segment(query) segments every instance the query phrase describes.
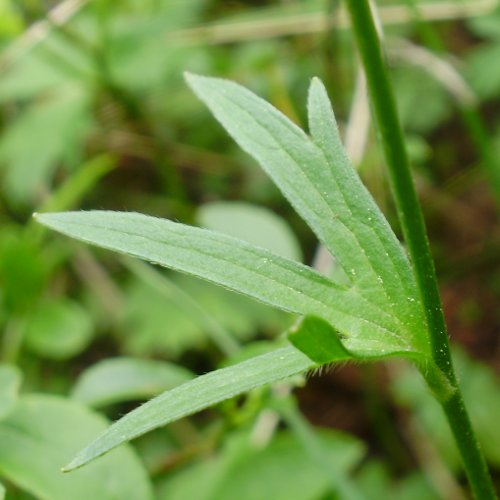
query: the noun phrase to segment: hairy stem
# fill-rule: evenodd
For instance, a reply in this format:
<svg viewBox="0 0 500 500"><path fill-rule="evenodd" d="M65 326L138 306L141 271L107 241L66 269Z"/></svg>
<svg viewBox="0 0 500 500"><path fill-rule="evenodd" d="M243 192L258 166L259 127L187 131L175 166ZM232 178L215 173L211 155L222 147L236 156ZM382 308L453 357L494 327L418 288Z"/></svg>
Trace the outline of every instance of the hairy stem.
<svg viewBox="0 0 500 500"><path fill-rule="evenodd" d="M426 377L441 403L457 443L472 490L477 499L496 499L492 483L483 454L480 449L464 404L452 364L447 331L443 313L433 261L426 233L425 224L411 175L409 161L405 146L404 138L397 112L392 88L388 76L379 40L368 0L346 0L351 19L354 34L365 70L374 113L376 119L389 172L389 176L401 226L413 266L427 321L432 354L435 365L453 389L452 394L441 397L439 387L442 383L437 378Z"/></svg>

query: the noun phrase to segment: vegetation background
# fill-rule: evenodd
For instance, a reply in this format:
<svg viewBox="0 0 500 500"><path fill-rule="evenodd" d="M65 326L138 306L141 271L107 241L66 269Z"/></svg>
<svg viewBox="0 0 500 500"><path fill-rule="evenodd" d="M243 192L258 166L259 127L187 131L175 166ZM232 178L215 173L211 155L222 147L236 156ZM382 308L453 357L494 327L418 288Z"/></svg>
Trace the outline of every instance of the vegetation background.
<svg viewBox="0 0 500 500"><path fill-rule="evenodd" d="M311 233L253 161L241 152L184 84L184 70L237 80L268 100L297 123L305 124L305 97L311 76L320 76L327 85L350 155L369 189L397 231L397 223L352 38L339 1L100 0L4 0L0 2L0 176L0 478L8 498L125 498L194 499L467 498L458 456L441 414L418 376L406 364L346 365L297 381L293 400L284 387L262 389L149 434L81 470L64 476L58 469L106 426L101 415L114 420L144 400L205 372L267 349L296 319L205 283L87 247L46 231L31 221L32 212L74 209L103 209L136 211L224 231L327 272L329 263ZM495 0L378 1L377 5L415 179L424 210L466 401L497 483L500 469L499 384L500 194L500 8ZM277 396L287 403L275 408Z"/></svg>

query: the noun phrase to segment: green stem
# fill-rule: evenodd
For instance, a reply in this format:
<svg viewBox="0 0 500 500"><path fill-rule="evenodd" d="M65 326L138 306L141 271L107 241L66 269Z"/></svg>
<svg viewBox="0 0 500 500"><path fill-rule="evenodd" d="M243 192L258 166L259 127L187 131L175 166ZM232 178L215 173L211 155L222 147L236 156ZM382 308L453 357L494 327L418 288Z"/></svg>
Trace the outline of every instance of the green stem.
<svg viewBox="0 0 500 500"><path fill-rule="evenodd" d="M489 472L473 430L469 417L465 408L452 363L447 331L432 256L426 234L425 224L411 175L409 161L405 146L403 131L399 121L393 92L385 65L381 47L370 8L369 0L346 0L355 37L366 74L370 96L381 139L399 219L414 270L428 326L431 351L435 365L445 376L453 395L439 398L439 386L445 385L430 373L436 371L431 369L426 378L437 394L455 438L462 457L467 475L474 495L482 500L496 498Z"/></svg>
<svg viewBox="0 0 500 500"><path fill-rule="evenodd" d="M470 422L466 407L459 389L447 402L442 403L442 407L444 411L461 455L463 463L474 497L479 500L486 500L490 499L494 500L497 498L491 478L485 460Z"/></svg>
<svg viewBox="0 0 500 500"><path fill-rule="evenodd" d="M490 188L495 197L498 206L500 207L500 168L498 160L493 151L487 129L480 115L478 110L473 107L461 107L461 116L464 123L471 138L473 145L479 154L482 166L484 168Z"/></svg>

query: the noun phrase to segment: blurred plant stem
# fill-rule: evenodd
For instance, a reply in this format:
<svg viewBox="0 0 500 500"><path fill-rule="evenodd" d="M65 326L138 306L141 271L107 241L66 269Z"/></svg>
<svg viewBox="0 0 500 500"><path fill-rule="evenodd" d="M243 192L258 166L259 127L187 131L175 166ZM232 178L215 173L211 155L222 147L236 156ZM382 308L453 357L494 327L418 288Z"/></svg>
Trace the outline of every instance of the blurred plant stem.
<svg viewBox="0 0 500 500"><path fill-rule="evenodd" d="M21 350L24 336L26 322L24 317L21 315L10 317L10 319L5 323L2 339L1 359L3 363L15 364Z"/></svg>
<svg viewBox="0 0 500 500"><path fill-rule="evenodd" d="M168 42L175 42L185 44L220 44L231 43L294 35L300 35L323 32L325 27L344 28L349 27L349 20L344 10L340 10L339 15L332 18L325 14L325 8L318 11L303 10L298 12L291 10L283 9L278 12L274 11L270 14L266 9L261 9L262 13L260 17L255 16L250 20L229 21L174 31L168 34L167 38ZM470 0L462 2L451 1L433 2L423 2L418 4L418 11L423 18L430 21L451 20L488 14L498 6L498 0ZM404 24L412 19L412 12L408 10L407 5L396 4L381 6L380 15L383 24Z"/></svg>
<svg viewBox="0 0 500 500"><path fill-rule="evenodd" d="M179 308L183 310L205 330L219 350L227 356L237 354L240 350L240 344L228 330L224 327L210 314L202 307L188 294L165 275L149 265L138 260L128 258L124 258L122 261L126 268L142 281L148 284L170 300L175 302Z"/></svg>
<svg viewBox="0 0 500 500"><path fill-rule="evenodd" d="M54 26L62 26L68 22L89 0L63 0L45 14L45 18L30 25L22 35L16 38L0 56L0 72L5 71L14 63L27 52L32 49L48 37Z"/></svg>
<svg viewBox="0 0 500 500"><path fill-rule="evenodd" d="M465 469L474 495L479 499L492 499L496 497L486 463L478 443L465 407L452 363L447 332L432 258L420 206L413 183L402 130L397 113L394 95L388 76L376 27L368 0L346 0L352 23L353 33L365 70L372 104L381 139L399 219L414 270L428 326L431 352L436 369L420 366L421 373L432 388L446 415L462 457Z"/></svg>

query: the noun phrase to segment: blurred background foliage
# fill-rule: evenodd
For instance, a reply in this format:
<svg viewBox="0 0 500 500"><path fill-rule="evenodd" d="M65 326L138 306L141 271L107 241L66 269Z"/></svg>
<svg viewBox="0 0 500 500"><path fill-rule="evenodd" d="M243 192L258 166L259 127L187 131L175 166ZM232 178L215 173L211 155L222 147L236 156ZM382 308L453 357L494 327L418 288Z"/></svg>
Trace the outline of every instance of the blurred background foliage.
<svg viewBox="0 0 500 500"><path fill-rule="evenodd" d="M74 209L102 209L138 211L222 231L329 272L329 262L311 234L256 165L238 149L183 83L184 70L235 79L264 97L299 124L304 124L306 90L312 75L320 76L326 83L353 162L396 230L397 224L358 63L344 13L337 0L63 0L0 0L0 345L0 499L6 489L8 498L87 499L256 499L465 498L464 479L454 446L440 413L416 374L405 365L345 366L279 387L262 389L148 435L77 472L64 476L58 469L105 426L103 415L113 420L146 399L209 370L260 353L278 343L294 318L205 283L80 245L47 232L30 221L32 212ZM499 392L500 251L500 9L495 0L377 0L377 4L402 119L434 251L446 311L466 396L489 462L498 481L500 468Z"/></svg>

